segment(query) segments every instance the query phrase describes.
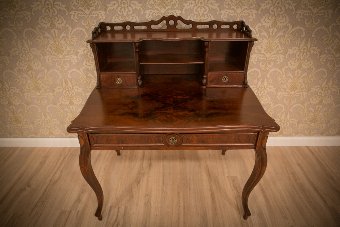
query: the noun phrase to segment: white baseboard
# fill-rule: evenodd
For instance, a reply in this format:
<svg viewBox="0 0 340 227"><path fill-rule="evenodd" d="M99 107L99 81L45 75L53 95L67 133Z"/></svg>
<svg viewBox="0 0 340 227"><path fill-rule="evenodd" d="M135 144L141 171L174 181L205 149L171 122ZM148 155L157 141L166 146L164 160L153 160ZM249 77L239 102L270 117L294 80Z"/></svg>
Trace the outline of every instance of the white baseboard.
<svg viewBox="0 0 340 227"><path fill-rule="evenodd" d="M268 139L267 146L340 146L340 136L309 136L311 137L306 136L302 136L300 137L269 137Z"/></svg>
<svg viewBox="0 0 340 227"><path fill-rule="evenodd" d="M79 143L77 138L0 138L0 147L79 147ZM267 146L340 146L340 136L321 136L317 137L269 137L268 140Z"/></svg>
<svg viewBox="0 0 340 227"><path fill-rule="evenodd" d="M0 147L79 147L79 143L77 138L0 138Z"/></svg>

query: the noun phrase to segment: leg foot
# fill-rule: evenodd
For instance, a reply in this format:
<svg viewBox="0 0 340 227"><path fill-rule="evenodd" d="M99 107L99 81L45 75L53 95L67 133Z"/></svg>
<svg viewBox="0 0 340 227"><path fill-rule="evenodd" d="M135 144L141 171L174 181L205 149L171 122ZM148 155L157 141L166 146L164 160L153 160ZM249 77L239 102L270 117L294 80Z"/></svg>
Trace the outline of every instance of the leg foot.
<svg viewBox="0 0 340 227"><path fill-rule="evenodd" d="M98 204L98 206L96 210L95 215L100 221L102 218L102 213L101 215L103 204L103 192L101 186L98 181L96 177L92 168L91 161L91 151L88 138L86 133L82 132L81 131L78 135L80 145L80 149L79 162L81 172L83 176L87 183L88 183L95 193L97 198Z"/></svg>
<svg viewBox="0 0 340 227"><path fill-rule="evenodd" d="M101 211L98 211L98 208L95 214L95 216L99 219L97 220L102 220L102 216Z"/></svg>
<svg viewBox="0 0 340 227"><path fill-rule="evenodd" d="M244 211L243 219L246 220L247 220L248 217L251 216L250 210L249 209Z"/></svg>
<svg viewBox="0 0 340 227"><path fill-rule="evenodd" d="M121 154L120 150L116 150L117 156L120 156Z"/></svg>
<svg viewBox="0 0 340 227"><path fill-rule="evenodd" d="M222 150L222 155L225 155L226 151L226 149Z"/></svg>

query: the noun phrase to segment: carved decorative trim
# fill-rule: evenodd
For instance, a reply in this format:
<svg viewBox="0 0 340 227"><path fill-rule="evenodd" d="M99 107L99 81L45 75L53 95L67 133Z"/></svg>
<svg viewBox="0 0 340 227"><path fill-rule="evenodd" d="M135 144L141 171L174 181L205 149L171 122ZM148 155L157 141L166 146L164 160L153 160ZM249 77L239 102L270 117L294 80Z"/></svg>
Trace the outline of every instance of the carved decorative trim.
<svg viewBox="0 0 340 227"><path fill-rule="evenodd" d="M114 32L130 32L143 31L147 32L160 31L217 31L236 30L246 34L252 39L252 31L247 24L243 21L232 21L232 22L212 20L213 21L200 22L189 20L184 19L180 16L168 15L170 16L164 16L158 20L153 20L146 22L133 22L129 21L117 23L112 23L100 22L98 26L93 29L92 34L92 39L98 37L100 33L109 31Z"/></svg>

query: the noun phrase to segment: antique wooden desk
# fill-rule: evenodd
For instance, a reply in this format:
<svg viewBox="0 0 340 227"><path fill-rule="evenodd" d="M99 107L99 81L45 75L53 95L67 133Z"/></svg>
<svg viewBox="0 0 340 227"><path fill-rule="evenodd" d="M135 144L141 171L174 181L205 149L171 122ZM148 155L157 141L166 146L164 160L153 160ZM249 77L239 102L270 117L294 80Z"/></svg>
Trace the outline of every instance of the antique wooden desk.
<svg viewBox="0 0 340 227"><path fill-rule="evenodd" d="M103 192L91 166L91 150L116 150L119 156L121 150L150 149L165 150L211 149L222 150L223 155L227 149L255 149L255 166L243 189L242 198L245 219L251 215L248 205L249 194L264 174L266 167L266 142L269 132L279 131L279 127L272 118L267 115L254 93L247 83L247 70L250 52L255 40L251 35L251 31L243 21L229 22L216 21L196 22L171 15L158 20L140 23L131 22L117 23L101 23L95 28L89 41L93 51L97 73L97 87L93 90L81 112L68 128L68 132L78 134L80 149L79 163L82 174L97 196L98 204L95 216L102 220Z"/></svg>

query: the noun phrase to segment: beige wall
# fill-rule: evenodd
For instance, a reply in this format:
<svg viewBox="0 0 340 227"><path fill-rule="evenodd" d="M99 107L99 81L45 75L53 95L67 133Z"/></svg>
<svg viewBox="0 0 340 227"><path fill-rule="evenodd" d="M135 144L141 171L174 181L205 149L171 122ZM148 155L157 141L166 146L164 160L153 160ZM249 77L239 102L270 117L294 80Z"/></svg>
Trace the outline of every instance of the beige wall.
<svg viewBox="0 0 340 227"><path fill-rule="evenodd" d="M255 45L251 56L249 68L249 83L253 88L267 111L281 126L281 131L277 135L295 136L302 135L340 135L340 32L340 5L337 0L233 0L229 1L209 0L192 0L188 1L172 0L141 1L125 0L114 1L78 0L14 0L2 0L0 8L0 137L58 137L71 136L65 132L68 124L79 112L89 94L95 85L95 71L93 57L89 47L85 42L90 36L92 29L100 21L115 22L129 20L143 21L158 18L163 15L176 14L188 19L201 20L234 20L243 19L253 30L254 34L259 40Z"/></svg>

